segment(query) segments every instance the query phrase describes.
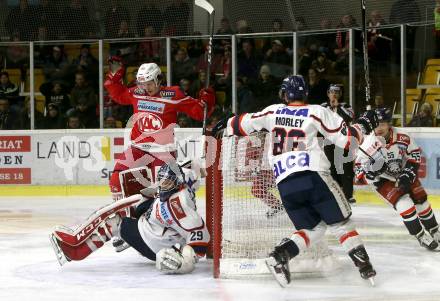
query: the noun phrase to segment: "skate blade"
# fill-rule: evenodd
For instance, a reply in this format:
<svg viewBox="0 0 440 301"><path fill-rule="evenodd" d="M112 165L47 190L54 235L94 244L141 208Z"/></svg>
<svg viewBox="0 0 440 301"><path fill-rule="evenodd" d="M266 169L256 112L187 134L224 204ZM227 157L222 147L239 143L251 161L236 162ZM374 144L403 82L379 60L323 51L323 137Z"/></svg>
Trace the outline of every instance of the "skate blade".
<svg viewBox="0 0 440 301"><path fill-rule="evenodd" d="M119 253L129 248L131 248L129 247L131 246L126 243L125 243L121 246L115 247L115 251L118 253Z"/></svg>
<svg viewBox="0 0 440 301"><path fill-rule="evenodd" d="M280 279L280 278L276 272L273 266L274 262L273 263L274 259L270 258L267 258L265 261L266 265L268 268L268 269L274 277L277 282L282 288L286 288L288 285L287 281L282 281L286 279Z"/></svg>
<svg viewBox="0 0 440 301"><path fill-rule="evenodd" d="M374 277L371 277L367 279L369 280L372 287L375 287L375 282Z"/></svg>
<svg viewBox="0 0 440 301"><path fill-rule="evenodd" d="M58 262L62 267L68 261L67 259L60 248L53 234L50 234L49 237L50 241L56 256Z"/></svg>

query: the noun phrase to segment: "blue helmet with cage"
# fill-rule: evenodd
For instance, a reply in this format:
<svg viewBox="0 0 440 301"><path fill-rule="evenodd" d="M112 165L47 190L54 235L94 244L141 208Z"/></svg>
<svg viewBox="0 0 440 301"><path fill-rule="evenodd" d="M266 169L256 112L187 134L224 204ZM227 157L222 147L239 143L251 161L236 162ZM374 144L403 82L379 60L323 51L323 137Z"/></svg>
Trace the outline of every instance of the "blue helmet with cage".
<svg viewBox="0 0 440 301"><path fill-rule="evenodd" d="M159 187L159 192L161 201L165 201L174 193L178 191L185 182L183 172L180 166L175 162L169 162L162 165L159 170L157 174L156 181Z"/></svg>
<svg viewBox="0 0 440 301"><path fill-rule="evenodd" d="M296 100L303 100L307 97L308 91L307 86L304 79L301 75L295 75L287 77L283 80L283 81L281 85L280 92L280 96L284 101L284 96L287 96L287 100L291 101Z"/></svg>
<svg viewBox="0 0 440 301"><path fill-rule="evenodd" d="M378 121L381 122L391 122L392 118L392 113L390 109L388 108L378 108L374 110L378 118Z"/></svg>

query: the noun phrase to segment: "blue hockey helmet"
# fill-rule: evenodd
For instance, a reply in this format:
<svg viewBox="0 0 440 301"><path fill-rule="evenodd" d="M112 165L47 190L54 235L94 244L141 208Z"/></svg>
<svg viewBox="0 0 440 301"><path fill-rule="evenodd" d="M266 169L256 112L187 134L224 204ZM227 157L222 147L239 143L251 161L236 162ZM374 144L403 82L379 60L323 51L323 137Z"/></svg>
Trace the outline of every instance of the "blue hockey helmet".
<svg viewBox="0 0 440 301"><path fill-rule="evenodd" d="M390 109L388 108L378 108L374 110L378 118L379 122L391 122L392 118L392 113Z"/></svg>
<svg viewBox="0 0 440 301"><path fill-rule="evenodd" d="M180 166L175 162L169 162L162 165L159 170L157 174L156 181L159 187L160 198L164 201L175 192L179 190L181 186L185 183L183 172Z"/></svg>
<svg viewBox="0 0 440 301"><path fill-rule="evenodd" d="M304 100L308 94L308 91L307 86L304 79L301 75L294 75L292 76L286 77L283 81L281 85L280 92L280 96L283 100L284 99L284 95L286 95L288 100Z"/></svg>

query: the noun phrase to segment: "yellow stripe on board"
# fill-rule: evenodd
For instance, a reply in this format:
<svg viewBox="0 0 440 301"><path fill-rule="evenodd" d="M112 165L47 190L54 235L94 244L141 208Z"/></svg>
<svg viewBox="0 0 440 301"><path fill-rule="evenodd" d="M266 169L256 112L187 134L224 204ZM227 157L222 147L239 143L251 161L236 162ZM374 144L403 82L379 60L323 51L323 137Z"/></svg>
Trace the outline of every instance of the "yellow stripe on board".
<svg viewBox="0 0 440 301"><path fill-rule="evenodd" d="M10 185L3 186L0 186L0 197L7 196L106 196L110 197L109 187L106 185L95 185L47 186L42 186L30 185L26 186ZM358 204L376 205L385 206L385 202L372 191L356 190L355 195ZM255 198L250 195L250 186L236 186L238 187L228 189L224 193L224 197L230 199L239 198L240 200ZM440 209L440 195L429 195L428 199L434 209ZM201 186L196 195L199 199L203 199L205 196L205 187Z"/></svg>
<svg viewBox="0 0 440 301"><path fill-rule="evenodd" d="M110 161L111 155L110 138L108 137L103 137L101 140L101 147L102 157L104 161Z"/></svg>

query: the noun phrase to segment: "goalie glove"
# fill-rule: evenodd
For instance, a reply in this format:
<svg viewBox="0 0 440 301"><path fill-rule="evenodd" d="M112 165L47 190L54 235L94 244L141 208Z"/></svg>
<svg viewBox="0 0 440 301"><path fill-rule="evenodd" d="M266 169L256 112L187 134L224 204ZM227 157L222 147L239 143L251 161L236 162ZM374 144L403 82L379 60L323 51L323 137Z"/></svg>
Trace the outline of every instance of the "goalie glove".
<svg viewBox="0 0 440 301"><path fill-rule="evenodd" d="M411 168L405 167L402 171L396 182L396 187L397 187L404 193L409 193L411 189L411 184L413 184L417 176L415 171Z"/></svg>
<svg viewBox="0 0 440 301"><path fill-rule="evenodd" d="M190 273L194 270L196 261L196 256L194 251L192 247L187 245L181 250L174 246L171 248L165 248L160 250L156 255L156 268L161 271L167 274L185 274Z"/></svg>

